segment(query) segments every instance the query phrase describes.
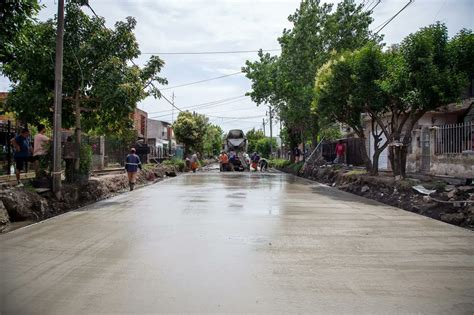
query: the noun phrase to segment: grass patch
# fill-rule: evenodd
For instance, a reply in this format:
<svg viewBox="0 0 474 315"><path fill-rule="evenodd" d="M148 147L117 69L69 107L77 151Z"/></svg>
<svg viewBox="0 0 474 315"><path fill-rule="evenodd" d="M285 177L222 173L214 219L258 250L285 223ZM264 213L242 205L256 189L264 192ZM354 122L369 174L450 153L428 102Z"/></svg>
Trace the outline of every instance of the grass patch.
<svg viewBox="0 0 474 315"><path fill-rule="evenodd" d="M290 165L291 163L291 161L284 159L271 159L273 160L269 160L269 167L271 167L275 168L280 169L284 168Z"/></svg>
<svg viewBox="0 0 474 315"><path fill-rule="evenodd" d="M179 172L183 172L185 169L185 161L178 159L172 159L170 160L166 160L161 163L164 165L168 165L176 167L176 168Z"/></svg>
<svg viewBox="0 0 474 315"><path fill-rule="evenodd" d="M301 162L295 163L290 165L290 167L295 173L299 173L305 162L303 161L299 161Z"/></svg>
<svg viewBox="0 0 474 315"><path fill-rule="evenodd" d="M359 170L356 169L352 170L346 173L346 174L350 176L365 175L367 174L367 171L365 170Z"/></svg>

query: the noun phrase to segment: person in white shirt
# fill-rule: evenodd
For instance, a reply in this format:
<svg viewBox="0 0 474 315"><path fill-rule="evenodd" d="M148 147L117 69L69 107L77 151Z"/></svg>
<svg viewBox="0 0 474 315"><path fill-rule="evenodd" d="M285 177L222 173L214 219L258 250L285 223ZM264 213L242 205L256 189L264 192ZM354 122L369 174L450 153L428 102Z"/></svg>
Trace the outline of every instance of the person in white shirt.
<svg viewBox="0 0 474 315"><path fill-rule="evenodd" d="M46 156L47 152L47 143L51 140L45 134L46 130L45 125L39 123L38 128L38 134L36 134L34 138L33 155L34 165L35 171L37 176L39 176L40 166L40 160L44 158Z"/></svg>

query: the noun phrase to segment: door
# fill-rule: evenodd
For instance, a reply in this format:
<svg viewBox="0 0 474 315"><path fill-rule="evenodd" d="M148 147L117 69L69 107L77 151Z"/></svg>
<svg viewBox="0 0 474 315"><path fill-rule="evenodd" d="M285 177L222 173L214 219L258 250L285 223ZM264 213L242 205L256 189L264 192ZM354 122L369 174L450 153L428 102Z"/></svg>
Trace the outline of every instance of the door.
<svg viewBox="0 0 474 315"><path fill-rule="evenodd" d="M430 152L430 133L429 129L426 127L422 129L421 142L422 151L421 164L421 172L424 173L429 173L430 169L430 159L431 161Z"/></svg>

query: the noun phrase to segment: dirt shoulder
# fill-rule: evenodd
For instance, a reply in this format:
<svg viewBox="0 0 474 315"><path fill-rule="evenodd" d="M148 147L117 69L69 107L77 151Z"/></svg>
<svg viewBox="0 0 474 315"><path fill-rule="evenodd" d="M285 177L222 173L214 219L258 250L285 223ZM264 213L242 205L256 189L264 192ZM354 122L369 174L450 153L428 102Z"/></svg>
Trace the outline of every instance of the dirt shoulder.
<svg viewBox="0 0 474 315"><path fill-rule="evenodd" d="M362 170L345 168L337 166L316 166L314 167L306 167L304 171L298 171L290 167L280 170L282 171L332 186L342 190L412 212L455 225L474 230L474 185L453 185L446 181L440 180L423 180L411 178L397 181L390 175L369 176ZM417 191L412 187L420 185L427 189L434 191L428 196Z"/></svg>
<svg viewBox="0 0 474 315"><path fill-rule="evenodd" d="M81 185L75 184L64 184L62 190L62 196L61 200L56 199L50 191L39 194L33 189L28 188L4 187L0 190L0 233L7 232L30 223L38 222L55 216L113 196L128 191L128 179L126 173L121 174L105 175L91 178L87 183ZM145 169L139 173L137 180L137 188L152 184L160 181L168 177L172 177L178 175L174 166L157 165L152 168Z"/></svg>

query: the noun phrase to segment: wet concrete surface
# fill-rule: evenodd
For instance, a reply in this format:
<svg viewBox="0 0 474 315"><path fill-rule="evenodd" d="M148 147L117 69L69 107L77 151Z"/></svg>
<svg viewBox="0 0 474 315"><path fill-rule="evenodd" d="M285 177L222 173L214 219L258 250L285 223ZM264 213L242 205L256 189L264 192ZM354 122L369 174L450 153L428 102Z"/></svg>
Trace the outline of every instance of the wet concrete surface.
<svg viewBox="0 0 474 315"><path fill-rule="evenodd" d="M469 231L285 174L227 173L211 172L185 175L103 201L91 206L33 225L0 236L0 314L42 313L46 314L133 313L312 313L333 314L377 313L392 314L471 314L474 309L474 233Z"/></svg>

